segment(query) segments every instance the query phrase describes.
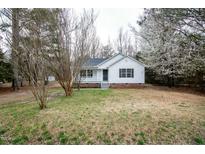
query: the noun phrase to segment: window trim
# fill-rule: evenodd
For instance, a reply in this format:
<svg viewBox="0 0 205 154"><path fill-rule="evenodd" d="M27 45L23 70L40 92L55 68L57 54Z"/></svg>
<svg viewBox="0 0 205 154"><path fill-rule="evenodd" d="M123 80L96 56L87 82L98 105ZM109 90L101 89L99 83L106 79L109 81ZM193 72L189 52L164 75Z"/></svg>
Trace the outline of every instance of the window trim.
<svg viewBox="0 0 205 154"><path fill-rule="evenodd" d="M81 70L80 72L80 76L81 78L85 78L86 76L86 70Z"/></svg>
<svg viewBox="0 0 205 154"><path fill-rule="evenodd" d="M121 68L120 70L119 68L119 77L122 78L126 78L126 69L125 68Z"/></svg>
<svg viewBox="0 0 205 154"><path fill-rule="evenodd" d="M80 77L83 78L92 78L93 76L93 70L81 70L80 73Z"/></svg>
<svg viewBox="0 0 205 154"><path fill-rule="evenodd" d="M93 70L86 70L86 77L88 78L92 78L93 76Z"/></svg>
<svg viewBox="0 0 205 154"><path fill-rule="evenodd" d="M119 78L134 78L134 68L119 68ZM128 71L130 71L128 72ZM129 74L128 74L129 73Z"/></svg>
<svg viewBox="0 0 205 154"><path fill-rule="evenodd" d="M127 68L126 70L126 74L127 78L134 78L134 69L132 68ZM129 69L130 72L128 72ZM129 75L129 76L128 77L128 75Z"/></svg>

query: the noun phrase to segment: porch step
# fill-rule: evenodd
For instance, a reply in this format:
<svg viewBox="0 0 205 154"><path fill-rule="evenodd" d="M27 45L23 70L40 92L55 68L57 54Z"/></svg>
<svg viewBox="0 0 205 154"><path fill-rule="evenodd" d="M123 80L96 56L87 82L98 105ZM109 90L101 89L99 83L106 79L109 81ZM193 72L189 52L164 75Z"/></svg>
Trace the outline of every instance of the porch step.
<svg viewBox="0 0 205 154"><path fill-rule="evenodd" d="M101 88L104 89L108 89L110 85L108 82L101 82Z"/></svg>

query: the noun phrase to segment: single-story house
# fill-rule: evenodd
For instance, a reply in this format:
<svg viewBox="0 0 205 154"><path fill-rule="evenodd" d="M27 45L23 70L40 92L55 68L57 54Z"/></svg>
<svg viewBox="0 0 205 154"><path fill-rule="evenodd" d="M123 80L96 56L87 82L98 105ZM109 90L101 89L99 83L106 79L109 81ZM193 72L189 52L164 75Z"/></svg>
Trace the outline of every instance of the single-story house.
<svg viewBox="0 0 205 154"><path fill-rule="evenodd" d="M129 56L124 55L120 53L118 53L111 57L106 59L98 58L91 58L84 64L80 73L80 77L81 87L106 87L136 87L140 85L143 85L145 81L145 65L133 58Z"/></svg>

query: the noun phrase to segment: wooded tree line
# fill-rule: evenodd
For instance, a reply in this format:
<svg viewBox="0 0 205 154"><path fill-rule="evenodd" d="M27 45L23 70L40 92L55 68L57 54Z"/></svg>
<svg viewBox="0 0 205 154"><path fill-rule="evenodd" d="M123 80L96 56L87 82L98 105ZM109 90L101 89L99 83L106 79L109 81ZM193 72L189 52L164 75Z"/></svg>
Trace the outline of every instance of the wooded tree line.
<svg viewBox="0 0 205 154"><path fill-rule="evenodd" d="M196 9L189 8L185 9L145 9L142 17L137 22L140 27L140 31L137 31L135 27L131 27L132 31L136 34L134 35L139 38L140 42L140 51L137 55L148 65L146 73L147 82L152 83L159 83L171 86L173 86L176 84L193 84L196 86L204 86L205 70L205 9Z"/></svg>
<svg viewBox="0 0 205 154"><path fill-rule="evenodd" d="M12 73L11 65L7 60L4 55L1 49L0 50L0 82L7 80L5 81L11 81L12 79L13 71Z"/></svg>

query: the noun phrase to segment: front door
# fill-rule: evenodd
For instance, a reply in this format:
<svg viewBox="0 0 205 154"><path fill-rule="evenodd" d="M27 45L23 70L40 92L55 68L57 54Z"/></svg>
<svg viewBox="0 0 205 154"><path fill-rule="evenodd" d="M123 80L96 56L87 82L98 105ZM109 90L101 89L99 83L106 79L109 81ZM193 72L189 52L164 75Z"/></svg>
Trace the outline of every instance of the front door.
<svg viewBox="0 0 205 154"><path fill-rule="evenodd" d="M108 70L103 70L103 81L108 81Z"/></svg>

